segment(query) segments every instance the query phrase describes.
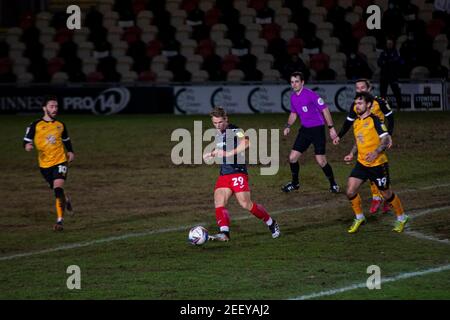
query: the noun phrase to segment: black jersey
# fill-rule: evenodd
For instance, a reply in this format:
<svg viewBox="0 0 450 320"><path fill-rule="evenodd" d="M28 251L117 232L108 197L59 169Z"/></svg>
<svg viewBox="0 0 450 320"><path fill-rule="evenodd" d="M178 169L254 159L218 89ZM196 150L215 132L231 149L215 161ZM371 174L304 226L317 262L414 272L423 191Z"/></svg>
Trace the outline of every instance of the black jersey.
<svg viewBox="0 0 450 320"><path fill-rule="evenodd" d="M243 130L232 124L229 124L225 131L217 134L215 139L216 143L216 150L230 151L236 148L239 144L241 140L245 138ZM220 169L220 175L226 175L231 174L242 173L247 174L247 167L245 163L245 152L242 152L233 156L227 157L223 157L222 162Z"/></svg>

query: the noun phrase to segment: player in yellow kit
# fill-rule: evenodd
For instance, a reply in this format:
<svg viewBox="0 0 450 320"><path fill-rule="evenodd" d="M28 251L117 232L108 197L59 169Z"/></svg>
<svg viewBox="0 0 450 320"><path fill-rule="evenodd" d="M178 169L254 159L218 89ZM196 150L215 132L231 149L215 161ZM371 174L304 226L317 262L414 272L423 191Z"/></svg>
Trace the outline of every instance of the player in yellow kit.
<svg viewBox="0 0 450 320"><path fill-rule="evenodd" d="M371 111L375 115L384 123L386 123L389 134L392 138L394 127L394 117L393 112L386 100L375 95ZM350 108L350 109L346 119L341 129L338 134L338 138L334 139L333 142L336 146L339 142L352 126L357 117L357 115L354 102ZM370 182L370 186L372 194L372 200L370 210L371 213L375 214L379 209L383 200L380 192L374 183ZM355 81L355 89L356 93L361 92L367 92L371 93L372 89L373 89L370 80L362 78ZM391 209L385 200L381 212L386 213ZM391 144L387 147L390 148Z"/></svg>
<svg viewBox="0 0 450 320"><path fill-rule="evenodd" d="M72 211L72 208L69 197L64 194L64 184L68 171L68 162L72 162L75 157L70 139L65 124L55 119L58 113L58 105L57 98L53 96L49 96L44 99L43 106L44 117L31 123L26 132L23 142L24 147L26 151L30 151L35 147L38 152L38 159L40 170L45 179L53 190L56 198L56 206L57 220L54 226L54 231L59 231L63 230L63 219L65 209Z"/></svg>
<svg viewBox="0 0 450 320"><path fill-rule="evenodd" d="M352 225L348 230L349 233L354 233L366 220L362 211L361 200L358 190L361 184L368 179L372 182L376 184L382 195L393 209L397 217L396 225L392 231L402 232L408 220L408 216L404 214L404 211L400 199L390 188L390 182L388 160L384 151L392 141L385 125L381 122L379 118L372 114L371 109L374 100L370 93L366 92L358 92L355 98L355 107L358 118L353 122L353 127L356 143L349 154L343 160L348 162L352 160L356 152L358 153L356 165L352 171L348 180L347 195L356 217Z"/></svg>

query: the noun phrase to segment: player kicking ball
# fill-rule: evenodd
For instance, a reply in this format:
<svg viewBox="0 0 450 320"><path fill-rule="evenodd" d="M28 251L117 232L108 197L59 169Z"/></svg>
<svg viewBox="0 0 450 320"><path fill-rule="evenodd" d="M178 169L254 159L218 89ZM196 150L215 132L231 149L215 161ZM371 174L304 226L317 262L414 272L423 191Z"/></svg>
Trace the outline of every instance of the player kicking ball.
<svg viewBox="0 0 450 320"><path fill-rule="evenodd" d="M215 107L210 114L213 125L217 130L217 134L215 138L216 146L212 152L208 153L203 156L206 163L217 157L222 159L220 167L220 175L216 183L214 191L214 199L216 218L219 229L219 233L213 236L209 236L209 240L226 241L230 241L230 220L229 213L226 207L229 199L234 194L239 204L267 225L272 235L272 239L280 237L280 229L277 223L269 214L263 206L252 201L248 181L248 176L246 164L243 160L245 151L250 146L248 138L244 135L243 130L229 123L227 115L224 109L220 107Z"/></svg>

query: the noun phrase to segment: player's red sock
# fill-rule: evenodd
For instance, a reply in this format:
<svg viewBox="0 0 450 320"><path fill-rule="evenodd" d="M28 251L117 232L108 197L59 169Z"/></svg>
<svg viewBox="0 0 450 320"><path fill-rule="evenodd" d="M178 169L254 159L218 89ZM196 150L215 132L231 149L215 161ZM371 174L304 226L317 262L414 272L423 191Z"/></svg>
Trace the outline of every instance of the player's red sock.
<svg viewBox="0 0 450 320"><path fill-rule="evenodd" d="M270 218L270 216L266 210L262 205L255 203L254 202L250 212L259 219L265 221L263 222L267 222Z"/></svg>
<svg viewBox="0 0 450 320"><path fill-rule="evenodd" d="M215 209L217 223L221 230L222 230L222 227L226 227L228 228L230 224L229 214L227 209L224 207L219 207Z"/></svg>

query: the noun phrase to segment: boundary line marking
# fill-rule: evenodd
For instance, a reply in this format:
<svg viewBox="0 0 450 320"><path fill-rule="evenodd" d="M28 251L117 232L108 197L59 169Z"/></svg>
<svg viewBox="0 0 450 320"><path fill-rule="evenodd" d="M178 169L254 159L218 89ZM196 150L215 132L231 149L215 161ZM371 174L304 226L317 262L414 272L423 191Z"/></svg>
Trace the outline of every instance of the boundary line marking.
<svg viewBox="0 0 450 320"><path fill-rule="evenodd" d="M386 283L393 282L401 280L410 278L423 276L429 274L450 270L450 264L442 266L428 269L415 272L402 273L395 276L384 278L381 279L381 284ZM321 297L333 295L349 291L363 288L367 288L366 282L360 283L340 288L333 289L296 297L288 300L306 300Z"/></svg>

